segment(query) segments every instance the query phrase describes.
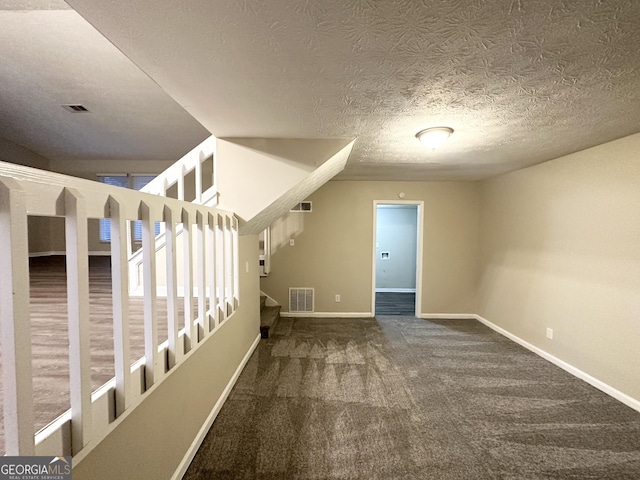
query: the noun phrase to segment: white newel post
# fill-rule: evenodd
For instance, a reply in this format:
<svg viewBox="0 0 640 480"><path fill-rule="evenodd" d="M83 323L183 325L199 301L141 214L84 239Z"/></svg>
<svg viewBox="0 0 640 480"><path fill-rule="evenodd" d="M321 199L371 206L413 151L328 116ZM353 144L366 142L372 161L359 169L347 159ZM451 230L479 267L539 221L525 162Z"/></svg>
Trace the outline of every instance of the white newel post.
<svg viewBox="0 0 640 480"><path fill-rule="evenodd" d="M92 423L89 327L89 289L87 216L85 200L79 192L72 188L65 188L65 220L68 312L69 340L69 357L70 379L72 452L75 456L90 440Z"/></svg>
<svg viewBox="0 0 640 480"><path fill-rule="evenodd" d="M0 179L0 273L0 324L2 344L3 385L4 397L4 430L6 455L35 455L34 432L31 344L29 302L29 276L27 214L26 201L22 190L13 179Z"/></svg>
<svg viewBox="0 0 640 480"><path fill-rule="evenodd" d="M127 252L128 232L124 206L113 197L109 197L112 271L112 294L114 345L114 360L116 387L115 392L115 414L116 418L122 414L130 404L131 397L130 352L129 311L128 258Z"/></svg>

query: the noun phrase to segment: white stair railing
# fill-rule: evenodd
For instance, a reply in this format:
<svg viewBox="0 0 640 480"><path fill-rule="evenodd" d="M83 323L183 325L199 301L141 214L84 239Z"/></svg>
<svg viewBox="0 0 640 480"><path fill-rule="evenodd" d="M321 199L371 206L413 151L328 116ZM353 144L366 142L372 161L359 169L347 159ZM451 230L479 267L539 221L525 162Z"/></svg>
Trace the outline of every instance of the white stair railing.
<svg viewBox="0 0 640 480"><path fill-rule="evenodd" d="M216 136L211 136L189 152L140 190L144 192L210 206L216 206L218 194L216 184Z"/></svg>
<svg viewBox="0 0 640 480"><path fill-rule="evenodd" d="M95 444L105 436L114 420L141 402L150 387L163 381L166 374L206 340L211 333L234 312L238 305L238 261L237 256L238 222L233 213L196 204L7 163L0 161L0 324L4 397L4 433L5 453L9 455L76 455L91 442ZM31 374L30 303L27 222L30 216L65 217L69 335L69 357L71 409L33 436L33 390ZM91 393L90 382L88 256L88 220L108 217L111 222L112 303L115 377L101 388ZM142 221L143 286L145 299L144 316L144 356L131 367L129 360L130 345L128 320L129 276L127 225L136 220ZM158 282L164 283L167 298L168 340L159 344L156 299L160 286ZM166 227L163 262L158 262L154 222L163 222ZM177 305L181 300L185 306L184 325L178 324ZM179 227L183 230L182 239L176 237Z"/></svg>
<svg viewBox="0 0 640 480"><path fill-rule="evenodd" d="M139 191L211 207L215 207L218 202L218 195L216 181L216 137L211 136L189 152L147 184ZM132 244L129 242L129 279L130 293L134 295L143 295L143 278L142 271L143 257L142 250L133 251ZM166 243L164 228L161 227L155 243L156 249L160 253ZM182 234L182 229L179 225L176 234L179 238Z"/></svg>

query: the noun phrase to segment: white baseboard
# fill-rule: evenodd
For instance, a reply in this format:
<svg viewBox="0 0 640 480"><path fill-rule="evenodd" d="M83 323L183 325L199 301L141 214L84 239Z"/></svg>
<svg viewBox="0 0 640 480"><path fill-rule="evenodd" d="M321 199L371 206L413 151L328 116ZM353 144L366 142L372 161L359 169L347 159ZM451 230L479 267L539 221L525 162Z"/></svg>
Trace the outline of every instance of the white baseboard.
<svg viewBox="0 0 640 480"><path fill-rule="evenodd" d="M419 315L418 314L418 318L427 319L477 319L477 314L443 314L445 313L439 314L427 314L423 313Z"/></svg>
<svg viewBox="0 0 640 480"><path fill-rule="evenodd" d="M375 291L377 293L416 293L416 289L414 288L376 288Z"/></svg>
<svg viewBox="0 0 640 480"><path fill-rule="evenodd" d="M578 378L584 381L640 413L640 401L622 392L562 360L522 339L478 315L473 317L490 328L522 346Z"/></svg>
<svg viewBox="0 0 640 480"><path fill-rule="evenodd" d="M259 343L261 337L258 335L234 373L203 425L171 478L173 480L178 480L182 479L199 448L235 384L246 364Z"/></svg>
<svg viewBox="0 0 640 480"><path fill-rule="evenodd" d="M316 318L370 318L374 316L371 312L305 312L301 313L281 312L279 316L286 317L293 317Z"/></svg>

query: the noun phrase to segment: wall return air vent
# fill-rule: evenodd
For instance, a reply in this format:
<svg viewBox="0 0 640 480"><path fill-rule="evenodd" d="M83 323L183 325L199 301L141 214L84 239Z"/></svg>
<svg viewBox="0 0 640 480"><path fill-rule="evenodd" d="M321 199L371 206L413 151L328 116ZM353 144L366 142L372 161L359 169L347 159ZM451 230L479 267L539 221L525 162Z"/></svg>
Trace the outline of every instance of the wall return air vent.
<svg viewBox="0 0 640 480"><path fill-rule="evenodd" d="M299 288L289 287L289 313L297 313L314 312L314 288Z"/></svg>

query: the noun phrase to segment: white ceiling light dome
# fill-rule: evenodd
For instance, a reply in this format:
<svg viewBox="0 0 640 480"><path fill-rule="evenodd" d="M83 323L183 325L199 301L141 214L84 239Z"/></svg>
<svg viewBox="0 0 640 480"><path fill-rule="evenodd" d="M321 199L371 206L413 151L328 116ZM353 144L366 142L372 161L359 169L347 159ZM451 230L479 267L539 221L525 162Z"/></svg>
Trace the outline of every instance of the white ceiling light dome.
<svg viewBox="0 0 640 480"><path fill-rule="evenodd" d="M417 133L416 136L425 147L429 148L434 150L443 144L455 130L449 127L440 126L442 127L433 127L422 130Z"/></svg>

